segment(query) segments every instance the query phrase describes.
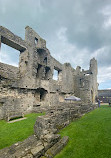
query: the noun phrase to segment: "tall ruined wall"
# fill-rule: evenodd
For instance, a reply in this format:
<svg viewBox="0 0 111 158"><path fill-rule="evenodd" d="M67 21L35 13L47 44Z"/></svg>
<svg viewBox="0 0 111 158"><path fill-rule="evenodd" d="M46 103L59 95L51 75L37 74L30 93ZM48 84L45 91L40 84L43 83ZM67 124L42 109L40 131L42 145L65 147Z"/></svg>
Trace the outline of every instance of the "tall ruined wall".
<svg viewBox="0 0 111 158"><path fill-rule="evenodd" d="M18 50L19 50L20 54L19 67L17 68L6 64L0 63L0 85L1 89L0 94L1 105L0 108L3 112L6 107L12 105L12 111L17 107L14 105L18 105L18 108L21 112L26 113L38 109L38 107L51 106L59 105L60 103L64 103L64 98L68 96L74 95L81 98L83 102L88 103L95 103L95 99L97 95L97 61L94 59L91 60L89 70L85 71L81 71L79 66L75 69L71 67L69 63L62 64L52 57L49 51L46 47L46 41L39 36L33 29L28 26L25 29L25 40L23 40L4 27L0 26L0 46L2 42L3 43ZM53 79L54 74L54 70L56 70L58 74L58 79L56 80ZM2 118L7 114L1 114ZM9 99L9 104L8 102Z"/></svg>
<svg viewBox="0 0 111 158"><path fill-rule="evenodd" d="M98 96L98 91L97 76L97 60L96 62L95 58L94 58L90 60L90 65L89 70L86 71L84 70L81 71L81 68L79 67L76 68L75 75L75 94L79 97L85 102L87 103L91 103L95 104L97 96Z"/></svg>
<svg viewBox="0 0 111 158"><path fill-rule="evenodd" d="M66 63L63 65L62 78L62 87L61 91L67 93L72 94L70 93L74 94L74 70L71 66L70 63Z"/></svg>

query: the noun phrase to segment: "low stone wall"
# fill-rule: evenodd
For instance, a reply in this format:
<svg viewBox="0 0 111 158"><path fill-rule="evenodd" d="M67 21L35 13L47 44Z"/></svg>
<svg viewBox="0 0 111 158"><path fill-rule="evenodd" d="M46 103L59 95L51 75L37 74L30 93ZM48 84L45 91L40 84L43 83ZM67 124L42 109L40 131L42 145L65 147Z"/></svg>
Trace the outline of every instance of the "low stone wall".
<svg viewBox="0 0 111 158"><path fill-rule="evenodd" d="M34 127L35 135L32 136L28 138L22 142L19 142L15 144L10 147L0 150L0 158L44 158L52 158L59 152L60 152L67 143L68 141L68 136L64 137L61 139L59 134L57 134L59 130L63 128L68 125L71 121L76 119L80 117L84 114L92 110L97 107L94 105L85 105L80 102L76 104L69 104L63 103L65 104L60 104L59 106L51 107L46 111L46 115L42 116L39 116L37 119Z"/></svg>
<svg viewBox="0 0 111 158"><path fill-rule="evenodd" d="M38 119L37 119L34 127L35 133L38 138L43 140L43 142L48 141L47 139L49 139L49 134L51 137L61 129L68 125L70 122L80 117L84 114L94 109L95 108L97 107L93 105L87 105L81 104L81 102L77 104L66 104L53 107L51 107L47 110L46 115L42 116L39 116Z"/></svg>
<svg viewBox="0 0 111 158"><path fill-rule="evenodd" d="M66 136L61 139L60 140L60 136L57 137L55 142L52 143L55 144L51 147L52 146L44 146L42 141L37 139L35 135L33 135L31 136L22 142L19 142L12 145L11 147L5 148L1 150L0 151L0 158L39 158L43 156L43 157L46 158L50 158L48 157L52 158L59 152L60 152L67 143L68 141L68 137ZM42 155L44 155L46 156L44 156Z"/></svg>

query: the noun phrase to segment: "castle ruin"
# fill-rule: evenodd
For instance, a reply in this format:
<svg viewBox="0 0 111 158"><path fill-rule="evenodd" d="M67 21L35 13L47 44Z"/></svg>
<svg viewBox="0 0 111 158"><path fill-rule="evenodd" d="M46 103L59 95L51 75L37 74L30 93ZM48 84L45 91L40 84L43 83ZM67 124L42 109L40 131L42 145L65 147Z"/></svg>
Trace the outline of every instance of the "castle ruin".
<svg viewBox="0 0 111 158"><path fill-rule="evenodd" d="M2 63L0 63L0 119L4 119L9 121L10 119L15 117L22 116L27 113L36 112L40 112L46 111L46 115L38 117L34 126L34 134L22 142L19 142L9 147L0 150L0 157L3 158L38 158L49 157L53 157L67 144L68 140L67 136L61 139L58 131L68 125L72 121L80 117L84 114L96 108L95 103L96 99L98 95L97 72L97 62L94 58L90 60L89 70L84 70L79 66L75 69L71 67L70 63L66 63L62 64L52 57L49 51L46 47L46 41L39 36L33 29L28 26L25 29L25 40L23 40L4 27L0 26L0 47L2 42L3 43L13 48L20 51L19 67L16 67ZM65 101L65 97L75 96L81 98L81 101L75 102L74 101L70 102ZM58 73L57 80L54 80L54 71Z"/></svg>
<svg viewBox="0 0 111 158"><path fill-rule="evenodd" d="M49 51L46 47L46 41L39 36L33 29L28 26L25 29L25 40L22 39L14 34L6 28L0 26L0 47L2 42L3 43L19 51L20 52L19 61L19 67L16 67L2 63L0 63L0 119L6 119L10 116L18 113L24 114L29 113L35 110L49 106L56 106L61 104L65 102L64 99L69 96L76 96L81 98L82 102L87 103L95 104L95 99L97 96L98 87L97 82L97 62L94 58L90 60L89 70L86 71L79 66L75 69L71 67L70 63L66 63L62 64L52 57ZM53 79L54 71L56 70L58 75L58 79L56 80Z"/></svg>

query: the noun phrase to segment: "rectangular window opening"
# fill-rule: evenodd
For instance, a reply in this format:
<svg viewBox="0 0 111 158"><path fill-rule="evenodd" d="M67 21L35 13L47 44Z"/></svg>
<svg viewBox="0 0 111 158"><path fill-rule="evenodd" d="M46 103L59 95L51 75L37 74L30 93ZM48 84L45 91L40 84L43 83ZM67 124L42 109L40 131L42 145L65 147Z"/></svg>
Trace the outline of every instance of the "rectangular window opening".
<svg viewBox="0 0 111 158"><path fill-rule="evenodd" d="M53 80L56 80L57 82L58 78L58 71L54 69L53 74Z"/></svg>
<svg viewBox="0 0 111 158"><path fill-rule="evenodd" d="M43 62L45 63L43 64L47 64L47 57L45 57Z"/></svg>
<svg viewBox="0 0 111 158"><path fill-rule="evenodd" d="M5 44L1 43L0 56L0 62L14 66L18 67L19 65L19 59L20 51L17 50Z"/></svg>
<svg viewBox="0 0 111 158"><path fill-rule="evenodd" d="M40 78L42 75L42 65L38 64L37 72L36 77Z"/></svg>
<svg viewBox="0 0 111 158"><path fill-rule="evenodd" d="M38 40L39 39L35 38L35 46L39 45L38 44Z"/></svg>

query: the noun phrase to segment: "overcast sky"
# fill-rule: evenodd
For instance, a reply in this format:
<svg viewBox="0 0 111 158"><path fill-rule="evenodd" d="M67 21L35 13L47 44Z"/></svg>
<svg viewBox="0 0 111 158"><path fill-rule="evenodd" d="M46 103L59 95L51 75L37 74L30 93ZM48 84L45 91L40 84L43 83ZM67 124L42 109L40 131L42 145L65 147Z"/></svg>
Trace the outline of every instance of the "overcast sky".
<svg viewBox="0 0 111 158"><path fill-rule="evenodd" d="M45 39L47 43L47 47L50 51L51 55L61 62L61 63L70 62L74 69L78 65L85 69L89 69L89 62L91 58L95 57L98 62L98 75L99 89L104 89L111 88L111 0L0 0L0 25L1 25L7 28L17 35L24 39L25 35L25 26L29 26L33 28L41 37ZM18 63L19 53L14 50L7 48L3 43L0 55L0 61L10 64L17 65Z"/></svg>

